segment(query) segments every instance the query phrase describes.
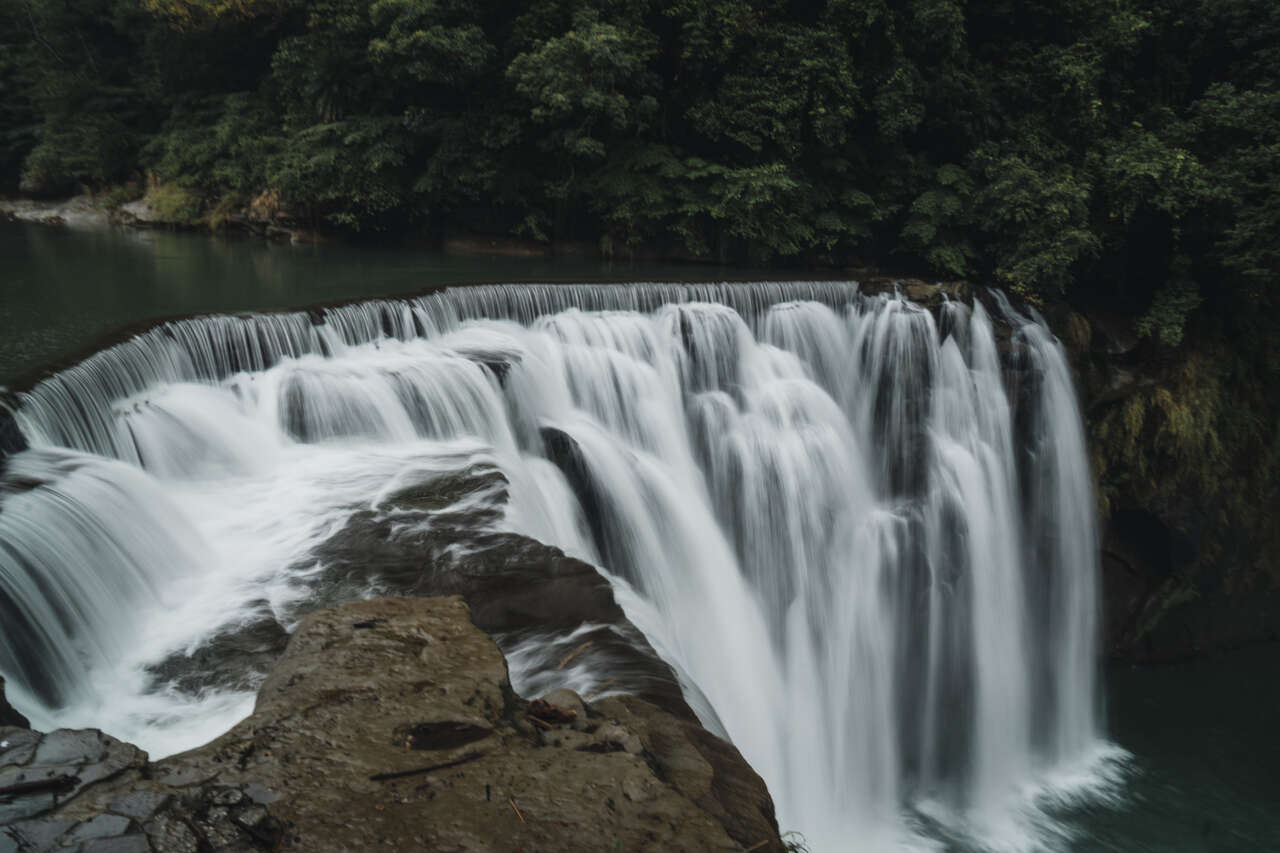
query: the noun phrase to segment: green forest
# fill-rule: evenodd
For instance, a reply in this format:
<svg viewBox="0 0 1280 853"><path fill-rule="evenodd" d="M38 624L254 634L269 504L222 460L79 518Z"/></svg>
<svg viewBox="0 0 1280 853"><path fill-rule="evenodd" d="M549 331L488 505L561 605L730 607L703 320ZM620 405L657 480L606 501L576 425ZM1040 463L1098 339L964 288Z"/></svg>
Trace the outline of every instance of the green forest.
<svg viewBox="0 0 1280 853"><path fill-rule="evenodd" d="M538 242L579 241L622 260L632 253L790 267L866 268L997 285L1043 307L1079 358L1104 512L1121 505L1151 511L1195 548L1195 566L1231 565L1235 585L1270 575L1280 589L1280 536L1270 518L1280 480L1280 338L1275 281L1280 272L1280 4L1273 0L840 0L625 0L0 0L0 193L52 198L87 191L108 208L145 196L160 218L177 226L222 228L253 211L351 237L498 234ZM1112 312L1141 343L1129 364L1099 366L1085 314ZM1169 600L1200 594L1199 580L1171 580Z"/></svg>
<svg viewBox="0 0 1280 853"><path fill-rule="evenodd" d="M1268 0L990 0L833 0L829 2L546 0L76 0L0 0L0 184L29 195L67 194L83 187L118 199L150 189L175 221L220 223L220 215L259 200L317 225L366 233L463 231L596 241L609 254L645 244L717 260L878 264L945 278L978 277L1030 296L1101 287L1108 302L1142 315L1143 330L1176 345L1186 313L1206 299L1262 301L1280 260L1280 5Z"/></svg>

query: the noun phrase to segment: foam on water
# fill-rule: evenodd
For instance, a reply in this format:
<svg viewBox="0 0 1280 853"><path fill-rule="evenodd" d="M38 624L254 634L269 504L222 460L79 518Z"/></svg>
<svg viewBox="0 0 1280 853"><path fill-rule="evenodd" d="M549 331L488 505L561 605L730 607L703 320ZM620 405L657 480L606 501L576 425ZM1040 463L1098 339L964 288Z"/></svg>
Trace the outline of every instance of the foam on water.
<svg viewBox="0 0 1280 853"><path fill-rule="evenodd" d="M32 448L8 460L0 489L0 663L17 703L41 725L98 725L160 754L200 744L249 711L248 691L190 695L152 682L146 667L265 610L283 618L307 591L308 557L356 512L377 507L392 491L480 461L501 467L511 486L503 525L600 565L630 618L678 674L690 704L710 728L731 738L770 785L783 827L801 830L814 850L937 849L949 843L999 850L1057 849L1070 841L1062 805L1116 790L1119 754L1100 738L1097 675L1097 537L1083 433L1065 356L1040 319L994 299L1010 335L1002 340L984 305L946 304L936 316L900 298L862 295L845 283L773 283L749 285L491 286L285 316L193 319L167 324L48 379L25 396L15 417ZM584 660L556 673L547 665L575 636L524 638L507 646L516 688L534 694L565 683L587 694L603 686Z"/></svg>

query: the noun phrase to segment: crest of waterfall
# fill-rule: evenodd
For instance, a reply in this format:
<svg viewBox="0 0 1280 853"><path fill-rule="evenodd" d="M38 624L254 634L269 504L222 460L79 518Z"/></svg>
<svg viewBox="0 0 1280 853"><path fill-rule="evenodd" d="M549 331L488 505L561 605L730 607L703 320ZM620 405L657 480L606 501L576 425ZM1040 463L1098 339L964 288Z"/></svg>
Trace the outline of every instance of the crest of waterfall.
<svg viewBox="0 0 1280 853"><path fill-rule="evenodd" d="M863 296L850 282L736 285L491 285L285 315L197 318L165 324L50 377L22 396L15 418L31 448L9 459L0 489L0 668L41 719L66 720L87 704L103 704L95 674L191 647L265 598L276 611L304 591L305 557L357 511L426 476L482 458L501 468L512 486L503 525L600 565L633 622L678 673L690 702L708 726L730 738L768 782L784 826L802 830L816 851L931 846L930 837L1028 851L1046 843L1027 797L1059 768L1097 754L1097 533L1083 430L1064 353L1038 316L1021 314L997 293L999 328L982 304L945 303L937 314L892 295ZM555 675L521 671L516 683L551 687ZM146 742L148 724L119 720L117 727Z"/></svg>

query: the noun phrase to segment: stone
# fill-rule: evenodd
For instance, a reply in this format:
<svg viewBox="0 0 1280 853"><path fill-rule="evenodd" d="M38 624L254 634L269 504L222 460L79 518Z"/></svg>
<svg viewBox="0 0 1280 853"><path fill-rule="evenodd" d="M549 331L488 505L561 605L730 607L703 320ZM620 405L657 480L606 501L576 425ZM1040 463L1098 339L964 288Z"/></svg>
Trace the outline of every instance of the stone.
<svg viewBox="0 0 1280 853"><path fill-rule="evenodd" d="M78 768L79 784L81 788L116 776L128 770L143 767L146 763L146 754L132 745L118 741L95 730L93 733L104 741L105 751L100 759Z"/></svg>
<svg viewBox="0 0 1280 853"><path fill-rule="evenodd" d="M242 840L240 829L232 822L228 808L219 806L208 810L205 817L196 824L198 832L209 845L215 850L221 850L234 847Z"/></svg>
<svg viewBox="0 0 1280 853"><path fill-rule="evenodd" d="M16 729L0 730L0 769L7 766L24 765L30 762L34 757L36 747L39 743L40 735L30 730Z"/></svg>
<svg viewBox="0 0 1280 853"><path fill-rule="evenodd" d="M595 742L607 750L623 751L633 755L640 755L643 751L643 746L639 737L632 732L616 724L609 724L600 727L595 734Z"/></svg>
<svg viewBox="0 0 1280 853"><path fill-rule="evenodd" d="M139 790L112 802L109 806L111 812L128 817L140 822L145 822L170 799L170 794L154 791Z"/></svg>
<svg viewBox="0 0 1280 853"><path fill-rule="evenodd" d="M578 694L570 689L560 688L549 692L540 698L550 705L573 711L577 719L585 719L586 713L584 702Z"/></svg>
<svg viewBox="0 0 1280 853"><path fill-rule="evenodd" d="M164 771L153 768L153 772L158 773L154 778L157 783L177 788L194 786L212 779L216 776L216 770L198 770L194 768L183 767Z"/></svg>
<svg viewBox="0 0 1280 853"><path fill-rule="evenodd" d="M51 793L40 794L17 797L8 802L0 801L0 826L43 814L51 810L56 804L55 796Z"/></svg>
<svg viewBox="0 0 1280 853"><path fill-rule="evenodd" d="M39 765L81 765L99 761L106 757L107 747L101 733L96 730L57 730L44 736L36 752L34 762Z"/></svg>
<svg viewBox="0 0 1280 853"><path fill-rule="evenodd" d="M0 786L36 780L66 779L51 791L35 791L11 798L8 802L0 801L0 825L46 813L61 803L67 803L95 784L139 770L146 765L146 754L132 745L123 743L97 730L59 730L43 735L32 733L38 740L33 744L29 739L6 752L28 757L24 765L0 765ZM4 736L11 744L29 735L16 734Z"/></svg>
<svg viewBox="0 0 1280 853"><path fill-rule="evenodd" d="M468 608L459 597L435 599L382 599L345 605L308 615L297 627L285 653L261 689L254 714L210 746L159 762L156 775L201 776L206 769L217 773L216 787L257 783L280 795L261 812L233 811L233 823L244 832L272 819L288 827L293 845L318 852L366 849L374 838L390 849L527 849L594 851L617 842L619 849L740 850L744 845L698 804L664 781L641 755L641 735L624 721L607 721L601 734L554 726L558 740L543 746L542 733L520 734L511 724L524 716L529 705L511 692L503 657L494 643L472 624ZM634 699L648 711L640 718L655 727L661 718L680 728L697 724ZM406 746L405 734L418 731L434 749ZM422 655L423 636L437 638L432 655ZM559 697L560 707L585 705L571 694ZM781 851L774 826L774 844L757 849ZM241 762L250 751L257 763ZM600 751L580 748L606 743ZM754 775L741 759L741 772Z"/></svg>
<svg viewBox="0 0 1280 853"><path fill-rule="evenodd" d="M266 807L255 805L240 810L233 815L233 820L240 826L246 829L252 830L258 827L270 818Z"/></svg>
<svg viewBox="0 0 1280 853"><path fill-rule="evenodd" d="M80 841L119 836L125 833L129 829L131 821L127 818L118 815L104 814L95 817L81 824L67 835L70 840Z"/></svg>
<svg viewBox="0 0 1280 853"><path fill-rule="evenodd" d="M395 510L354 512L345 526L305 557L308 567L320 563L325 571L313 576L314 589L309 599L316 607L360 597L371 584L391 594L462 595L471 609L471 620L509 650L530 634L571 635L590 625L594 630L579 637L575 645L590 640L594 674L622 691L634 693L677 713L694 716L684 701L675 674L627 620L608 583L593 566L528 537L485 529L502 514L507 498L507 481L499 471L486 464L473 464L393 494L382 503ZM424 637L423 655L438 642L447 637ZM408 525L406 513L417 513L428 524Z"/></svg>
<svg viewBox="0 0 1280 853"><path fill-rule="evenodd" d="M177 652L146 668L156 688L175 689L194 695L213 687L237 690L251 690L257 687L287 644L288 633L272 614L269 602L263 600L253 603L252 615L218 632L190 654Z"/></svg>
<svg viewBox="0 0 1280 853"><path fill-rule="evenodd" d="M75 821L63 819L25 821L14 824L9 828L9 833L28 847L41 851L53 848L58 840L76 825Z"/></svg>
<svg viewBox="0 0 1280 853"><path fill-rule="evenodd" d="M264 786L255 782L251 782L243 788L245 794L253 803L261 805L267 805L279 799L280 795L273 792Z"/></svg>
<svg viewBox="0 0 1280 853"><path fill-rule="evenodd" d="M152 853L146 836L141 834L133 834L114 838L93 841L81 848L81 853Z"/></svg>
<svg viewBox="0 0 1280 853"><path fill-rule="evenodd" d="M43 821L81 846L76 853L223 853L297 849L324 853L385 847L392 850L553 850L574 853L604 849L674 851L783 851L768 792L734 748L702 729L695 719L628 695L587 704L569 690L548 692L541 714L563 718L536 726L529 722L531 704L513 693L502 651L474 623L462 597L383 598L316 611L302 619L259 694L254 714L208 745L149 765L137 750L95 732L59 733L46 748L52 757L77 761L99 748L100 757L75 769L121 768L63 802Z"/></svg>
<svg viewBox="0 0 1280 853"><path fill-rule="evenodd" d="M166 853L199 853L200 847L199 840L185 822L175 817L162 815L146 825L146 833L154 850Z"/></svg>
<svg viewBox="0 0 1280 853"><path fill-rule="evenodd" d="M213 796L210 798L213 803L220 806L231 806L239 804L244 798L244 794L239 790L235 788L225 788L214 792Z"/></svg>

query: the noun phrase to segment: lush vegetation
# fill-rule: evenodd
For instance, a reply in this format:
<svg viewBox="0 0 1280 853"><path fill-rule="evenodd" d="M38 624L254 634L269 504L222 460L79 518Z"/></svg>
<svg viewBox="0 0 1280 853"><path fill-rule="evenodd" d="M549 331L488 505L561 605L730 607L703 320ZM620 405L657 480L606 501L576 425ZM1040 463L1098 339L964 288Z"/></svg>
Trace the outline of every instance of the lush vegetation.
<svg viewBox="0 0 1280 853"><path fill-rule="evenodd" d="M1033 299L1119 313L1143 336L1148 381L1095 416L1107 501L1178 504L1179 526L1194 526L1195 501L1221 498L1261 519L1276 502L1280 335L1274 315L1280 260L1280 3L1270 0L668 0L0 0L0 185L31 194L63 194L85 187L115 201L148 192L154 208L176 223L226 223L244 212L355 232L487 232L544 240L586 240L617 256L637 247L723 260L871 264L995 283Z"/></svg>
<svg viewBox="0 0 1280 853"><path fill-rule="evenodd" d="M682 0L664 3L609 0L77 0L0 0L0 171L10 187L43 194L151 180L197 196L206 214L267 194L303 221L358 230L459 228L547 238L591 239L616 252L643 243L715 258L811 258L907 265L942 277L985 276L1024 293L1049 295L1095 280L1143 317L1142 331L1176 345L1185 315L1213 290L1259 300L1280 265L1280 6L1267 0L1031 0L829 0L825 2Z"/></svg>

